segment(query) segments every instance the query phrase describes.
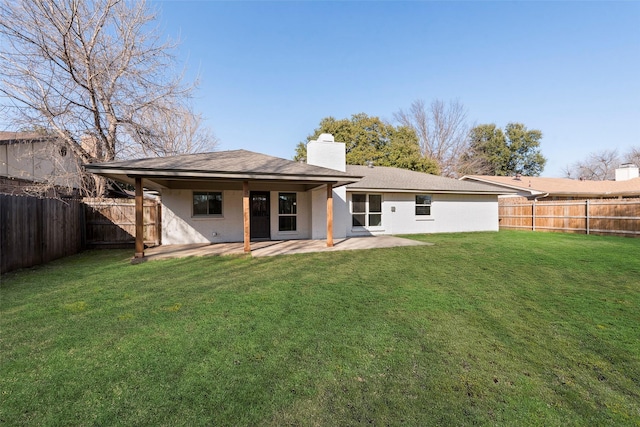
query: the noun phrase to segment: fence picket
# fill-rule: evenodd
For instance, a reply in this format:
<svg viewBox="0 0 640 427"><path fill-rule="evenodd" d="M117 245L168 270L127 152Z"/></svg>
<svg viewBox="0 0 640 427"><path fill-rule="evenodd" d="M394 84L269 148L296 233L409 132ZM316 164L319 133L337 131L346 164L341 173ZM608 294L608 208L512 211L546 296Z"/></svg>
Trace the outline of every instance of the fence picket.
<svg viewBox="0 0 640 427"><path fill-rule="evenodd" d="M20 268L30 267L36 265L79 252L84 248L84 243L78 230L84 227L82 218L78 213L81 208L82 202L75 200L64 201L55 199L42 199L34 197L0 194L0 274Z"/></svg>
<svg viewBox="0 0 640 427"><path fill-rule="evenodd" d="M536 231L547 231L577 233L615 235L640 237L640 199L619 199L601 200L590 199L579 201L531 201L511 202L507 200L501 200L499 204L499 213L500 229L528 229ZM524 212L526 207L528 213Z"/></svg>
<svg viewBox="0 0 640 427"><path fill-rule="evenodd" d="M52 260L80 252L89 244L105 247L132 246L135 234L134 216L135 204L127 199L104 199L70 200L48 199L19 195L0 194L0 274L48 262ZM145 244L160 244L160 223L161 208L158 202L151 200L144 200Z"/></svg>

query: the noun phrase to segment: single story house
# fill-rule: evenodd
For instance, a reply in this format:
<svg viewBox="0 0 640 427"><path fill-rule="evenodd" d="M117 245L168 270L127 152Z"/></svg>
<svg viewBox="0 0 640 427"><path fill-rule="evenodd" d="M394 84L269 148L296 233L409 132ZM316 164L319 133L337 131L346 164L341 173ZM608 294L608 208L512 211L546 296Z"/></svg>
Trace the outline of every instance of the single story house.
<svg viewBox="0 0 640 427"><path fill-rule="evenodd" d="M87 170L115 180L136 185L136 198L141 206L143 187L160 192L162 207L162 244L244 242L245 251L250 253L252 240L327 239L327 246L332 246L334 238L369 235L498 230L498 195L512 192L492 185L463 181L395 168L346 165L345 143L334 142L333 136L325 134L307 144L307 163L291 161L244 150L238 150L111 162L85 165ZM136 237L136 257L145 256L141 238ZM136 222L141 237L142 208Z"/></svg>
<svg viewBox="0 0 640 427"><path fill-rule="evenodd" d="M464 176L460 180L494 185L516 192L500 197L519 197L531 200L567 200L640 198L640 180L638 166L630 164L625 164L616 169L615 180L600 181L580 180L565 178L555 178L520 176L492 176L472 175Z"/></svg>

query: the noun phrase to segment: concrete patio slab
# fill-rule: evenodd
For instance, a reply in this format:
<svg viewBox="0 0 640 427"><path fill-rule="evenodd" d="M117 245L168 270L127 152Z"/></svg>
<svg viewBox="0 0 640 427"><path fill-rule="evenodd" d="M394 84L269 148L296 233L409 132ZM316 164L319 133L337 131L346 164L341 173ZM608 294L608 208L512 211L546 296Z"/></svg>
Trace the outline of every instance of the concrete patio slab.
<svg viewBox="0 0 640 427"><path fill-rule="evenodd" d="M370 236L366 237L353 237L342 239L335 239L333 247L326 247L326 240L296 240L274 241L260 241L251 243L252 250L251 255L255 257L260 257L301 253L349 250L357 250L406 246L421 246L433 244L394 236ZM146 260L155 260L193 256L230 255L244 255L243 243L233 243L195 244L183 245L163 245L147 249L145 255Z"/></svg>

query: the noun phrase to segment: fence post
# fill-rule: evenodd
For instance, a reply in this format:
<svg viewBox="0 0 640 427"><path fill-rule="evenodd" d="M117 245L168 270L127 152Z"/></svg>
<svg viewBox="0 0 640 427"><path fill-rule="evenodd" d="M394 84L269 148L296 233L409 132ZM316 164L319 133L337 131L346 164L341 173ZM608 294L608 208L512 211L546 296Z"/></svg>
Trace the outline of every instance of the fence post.
<svg viewBox="0 0 640 427"><path fill-rule="evenodd" d="M536 201L534 198L532 205L532 230L535 231L536 224Z"/></svg>
<svg viewBox="0 0 640 427"><path fill-rule="evenodd" d="M590 233L590 220L589 216L590 200L587 199L585 203L585 207L586 213L585 211L586 221L586 234L589 235Z"/></svg>
<svg viewBox="0 0 640 427"><path fill-rule="evenodd" d="M143 214L144 203L142 177L135 177L135 252L134 259L145 258L144 249L144 212Z"/></svg>
<svg viewBox="0 0 640 427"><path fill-rule="evenodd" d="M161 245L162 222L162 212L160 203L156 199L155 203L156 211L156 245Z"/></svg>

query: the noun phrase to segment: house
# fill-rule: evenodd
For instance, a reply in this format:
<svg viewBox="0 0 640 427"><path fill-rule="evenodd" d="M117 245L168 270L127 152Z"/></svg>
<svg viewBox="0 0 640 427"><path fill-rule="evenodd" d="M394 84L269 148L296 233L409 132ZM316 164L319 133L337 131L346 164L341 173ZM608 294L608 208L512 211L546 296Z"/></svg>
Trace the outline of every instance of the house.
<svg viewBox="0 0 640 427"><path fill-rule="evenodd" d="M136 199L141 198L143 186L161 193L162 211L162 244L244 242L245 251L249 253L251 240L325 239L330 247L334 239L361 235L424 233L463 231L498 231L498 195L512 192L492 185L462 181L416 172L386 167L346 166L345 143L335 142L332 135L324 134L307 145L307 163L301 163L243 150L121 161L85 165L87 170L115 180L136 185ZM137 240L136 257L144 256L142 242Z"/></svg>
<svg viewBox="0 0 640 427"><path fill-rule="evenodd" d="M640 180L638 167L631 164L625 164L616 170L616 181L600 181L578 180L563 178L551 178L522 176L518 175L509 177L503 176L491 176L469 175L459 178L465 181L495 185L517 192L513 194L500 196L502 197L519 197L531 200L569 200L602 199L616 198L620 199L631 198L640 198Z"/></svg>
<svg viewBox="0 0 640 427"><path fill-rule="evenodd" d="M64 193L73 193L72 189L80 188L81 183L79 169L80 162L76 158L73 153L64 146L57 143L57 137L34 132L13 132L1 131L0 136L0 192L12 194L21 194L44 184L50 189L56 188Z"/></svg>

